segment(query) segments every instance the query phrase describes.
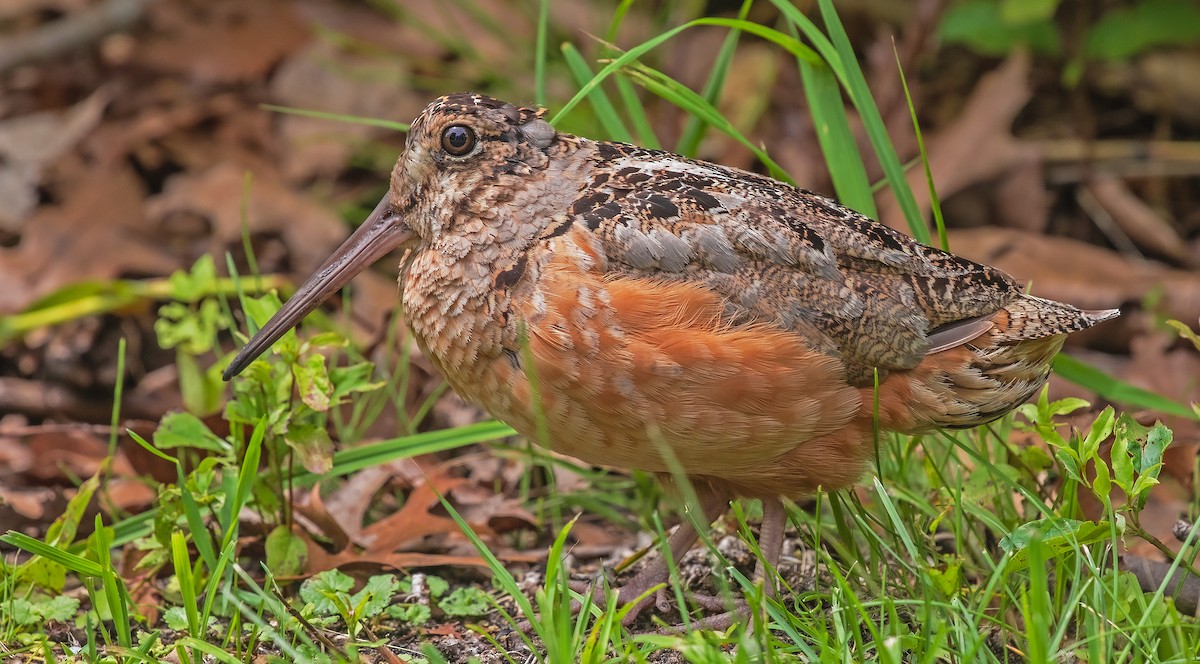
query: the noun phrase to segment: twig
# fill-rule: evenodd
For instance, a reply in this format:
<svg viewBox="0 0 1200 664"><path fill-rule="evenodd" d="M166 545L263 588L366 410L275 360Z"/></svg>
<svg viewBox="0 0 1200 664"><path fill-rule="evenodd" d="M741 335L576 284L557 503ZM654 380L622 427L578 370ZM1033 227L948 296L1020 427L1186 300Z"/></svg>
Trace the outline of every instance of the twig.
<svg viewBox="0 0 1200 664"><path fill-rule="evenodd" d="M0 437L20 437L51 433L86 433L101 436L106 436L110 434L111 429L110 425L84 423L80 422L64 422L60 423L44 423L33 425L7 426L0 426ZM157 422L149 420L127 419L121 423L119 430L153 428L157 426Z"/></svg>
<svg viewBox="0 0 1200 664"><path fill-rule="evenodd" d="M91 44L108 34L127 28L140 20L151 0L108 0L103 3L50 23L30 33L5 39L6 44L0 51L0 74L21 65L50 58Z"/></svg>
<svg viewBox="0 0 1200 664"><path fill-rule="evenodd" d="M1119 177L1158 177L1183 176L1200 174L1200 141L1132 140L1048 140L1029 142L1040 154L1047 164L1047 180L1053 184L1068 184L1080 182L1101 174Z"/></svg>
<svg viewBox="0 0 1200 664"><path fill-rule="evenodd" d="M38 381L7 377L0 377L0 412L11 413L20 413L37 417L60 417L72 420L93 423L107 421L111 415L111 404L60 385ZM123 407L130 418L157 421L174 405L151 394L134 391L127 395Z"/></svg>
<svg viewBox="0 0 1200 664"><path fill-rule="evenodd" d="M1122 557L1122 567L1135 576L1143 592L1153 593L1166 584L1171 584L1165 594L1172 597L1178 610L1183 614L1195 616L1200 605L1200 579L1190 575L1177 573L1167 578L1172 565L1128 554Z"/></svg>

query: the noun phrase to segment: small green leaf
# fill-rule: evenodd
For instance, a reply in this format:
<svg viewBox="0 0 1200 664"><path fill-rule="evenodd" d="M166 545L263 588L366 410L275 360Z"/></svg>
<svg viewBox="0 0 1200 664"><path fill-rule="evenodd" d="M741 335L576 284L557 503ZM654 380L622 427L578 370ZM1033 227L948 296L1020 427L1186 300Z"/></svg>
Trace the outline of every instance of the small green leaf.
<svg viewBox="0 0 1200 664"><path fill-rule="evenodd" d="M321 572L304 581L301 586L299 593L302 600L313 606L314 612L318 615L338 615L338 605L333 602L331 597L343 597L343 602L349 598L348 592L353 588L354 582L353 578L335 569Z"/></svg>
<svg viewBox="0 0 1200 664"><path fill-rule="evenodd" d="M1200 350L1200 336L1187 325L1181 321L1175 320L1169 320L1165 323L1178 331L1181 337L1189 341L1195 346L1197 350Z"/></svg>
<svg viewBox="0 0 1200 664"><path fill-rule="evenodd" d="M1156 423L1148 432L1139 465L1138 472L1142 474L1152 474L1157 475L1157 469L1161 468L1165 448L1171 444L1173 437L1172 431L1160 422Z"/></svg>
<svg viewBox="0 0 1200 664"><path fill-rule="evenodd" d="M1159 484L1158 478L1151 475L1141 475L1136 480L1131 490L1131 494L1139 499L1140 506L1144 506L1145 501L1141 500L1144 494L1151 488Z"/></svg>
<svg viewBox="0 0 1200 664"><path fill-rule="evenodd" d="M432 616L431 608L429 606L420 604L397 604L387 607L385 614L390 618L395 619L407 624L415 626L423 625L431 620Z"/></svg>
<svg viewBox="0 0 1200 664"><path fill-rule="evenodd" d="M170 294L173 299L185 302L195 302L212 293L217 281L215 262L211 254L203 254L193 265L190 271L177 270L169 276Z"/></svg>
<svg viewBox="0 0 1200 664"><path fill-rule="evenodd" d="M178 347L193 355L199 355L209 351L215 346L218 329L224 327L224 320L218 304L215 299L205 299L193 308L179 302L173 302L163 305L159 310L159 317L155 322L155 330L160 346L165 349Z"/></svg>
<svg viewBox="0 0 1200 664"><path fill-rule="evenodd" d="M40 620L39 616L35 613L32 602L22 598L16 598L5 602L5 607L8 611L9 618L18 625L32 625Z"/></svg>
<svg viewBox="0 0 1200 664"><path fill-rule="evenodd" d="M1028 565L1030 549L1034 542L1040 542L1052 556L1086 545L1105 540L1110 536L1109 524L1054 517L1049 517L1024 524L1010 533L1000 541L1000 547L1011 555L1011 568L1020 569Z"/></svg>
<svg viewBox="0 0 1200 664"><path fill-rule="evenodd" d="M303 362L293 365L293 374L296 380L302 402L314 410L320 412L326 412L330 407L333 388L326 367L326 360L324 356L319 354L313 354L306 357Z"/></svg>
<svg viewBox="0 0 1200 664"><path fill-rule="evenodd" d="M490 604L487 594L479 588L472 586L458 587L445 597L438 601L438 606L447 616L456 617L467 617L484 615L490 610Z"/></svg>
<svg viewBox="0 0 1200 664"><path fill-rule="evenodd" d="M265 545L266 559L267 566L275 576L295 576L302 572L307 561L307 548L303 539L294 534L287 526L281 525L274 528L267 536Z"/></svg>
<svg viewBox="0 0 1200 664"><path fill-rule="evenodd" d="M321 332L307 339L302 346L302 352L313 350L320 348L344 348L348 346L349 342L340 332L328 331L326 332Z"/></svg>
<svg viewBox="0 0 1200 664"><path fill-rule="evenodd" d="M927 572L937 589L946 597L953 597L957 595L962 585L962 571L963 561L961 557L953 557L946 561L944 568L929 568Z"/></svg>
<svg viewBox="0 0 1200 664"><path fill-rule="evenodd" d="M1082 442L1080 457L1085 462L1096 458L1101 443L1110 436L1115 425L1115 411L1110 405L1103 410L1093 423L1087 435Z"/></svg>
<svg viewBox="0 0 1200 664"><path fill-rule="evenodd" d="M186 610L182 607L174 606L163 612L162 618L167 627L175 631L184 632L188 631L189 627Z"/></svg>
<svg viewBox="0 0 1200 664"><path fill-rule="evenodd" d="M170 449L182 447L207 450L229 454L232 449L229 443L216 435L196 416L185 412L174 412L164 415L153 435L154 445L160 449Z"/></svg>
<svg viewBox="0 0 1200 664"><path fill-rule="evenodd" d="M1018 46L1025 45L1036 53L1047 55L1057 55L1062 49L1060 36L1054 24L1048 18L1019 24L1006 23L999 4L988 0L969 0L953 6L946 12L938 29L939 36L946 42L963 44L975 52L985 55L1005 55Z"/></svg>
<svg viewBox="0 0 1200 664"><path fill-rule="evenodd" d="M1085 52L1090 57L1116 60L1129 58L1157 47L1172 45L1190 45L1200 39L1200 6L1193 0L1145 0L1116 8L1106 13L1091 29L1086 37Z"/></svg>
<svg viewBox="0 0 1200 664"><path fill-rule="evenodd" d="M1114 481L1125 493L1130 494L1132 490L1134 471L1134 467L1129 454L1129 439L1122 427L1118 425L1110 455ZM1126 417L1122 414L1121 419Z"/></svg>
<svg viewBox="0 0 1200 664"><path fill-rule="evenodd" d="M1051 402L1048 406L1049 409L1048 414L1051 416L1067 415L1081 409L1090 408L1090 402L1080 398L1069 397Z"/></svg>
<svg viewBox="0 0 1200 664"><path fill-rule="evenodd" d="M75 617L80 605L80 599L73 597L61 595L34 604L33 611L44 620L65 622Z"/></svg>
<svg viewBox="0 0 1200 664"><path fill-rule="evenodd" d="M1046 450L1040 446L1032 445L1020 449L1019 455L1024 466L1034 472L1040 472L1046 470L1053 464L1054 460ZM976 474L984 475L981 472Z"/></svg>
<svg viewBox="0 0 1200 664"><path fill-rule="evenodd" d="M351 604L356 607L356 613L360 619L368 619L378 615L389 605L392 597L401 586L395 575L387 574L385 575L375 575L369 578L363 589L354 595L351 599Z"/></svg>
<svg viewBox="0 0 1200 664"><path fill-rule="evenodd" d="M1084 481L1082 476L1080 464L1076 455L1073 450L1065 447L1059 447L1054 450L1055 457L1063 468L1065 473L1073 480L1080 482Z"/></svg>
<svg viewBox="0 0 1200 664"><path fill-rule="evenodd" d="M1103 459L1097 457L1094 461L1096 472L1096 477L1092 484L1092 490L1095 496L1103 502L1107 503L1112 487L1110 472L1108 466Z"/></svg>
<svg viewBox="0 0 1200 664"><path fill-rule="evenodd" d="M329 370L329 378L334 386L331 399L333 404L340 404L346 396L356 393L365 393L377 390L386 385L386 381L373 382L370 380L375 369L374 365L368 361L343 367L335 367Z"/></svg>
<svg viewBox="0 0 1200 664"><path fill-rule="evenodd" d="M442 597L449 589L449 582L438 576L428 574L425 578L425 584L429 591L430 596L434 598Z"/></svg>
<svg viewBox="0 0 1200 664"><path fill-rule="evenodd" d="M333 461L333 443L328 433L323 427L293 422L284 436L285 441L296 453L303 467L312 474L322 475L331 469Z"/></svg>
<svg viewBox="0 0 1200 664"><path fill-rule="evenodd" d="M219 411L225 384L218 366L210 367L206 370L201 368L195 356L180 348L176 351L176 364L182 398L187 411L203 416L212 414Z"/></svg>

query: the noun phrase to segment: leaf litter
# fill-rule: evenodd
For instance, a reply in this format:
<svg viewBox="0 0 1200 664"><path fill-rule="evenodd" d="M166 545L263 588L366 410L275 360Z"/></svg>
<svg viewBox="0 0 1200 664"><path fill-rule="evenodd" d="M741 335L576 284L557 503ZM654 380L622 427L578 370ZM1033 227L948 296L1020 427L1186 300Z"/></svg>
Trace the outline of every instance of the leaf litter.
<svg viewBox="0 0 1200 664"><path fill-rule="evenodd" d="M405 121L432 96L488 79L487 63L507 62L517 45L533 37L532 17L500 0L478 3L484 14L468 14L456 3L406 3L399 18L345 3L164 0L151 5L141 24L78 53L28 64L0 82L0 168L0 192L8 203L0 217L0 315L14 314L79 282L160 277L191 266L200 255L230 253L244 266L243 225L263 273L285 273L298 283L348 232L338 210L381 194L384 172L404 138L386 130L269 113L258 106L266 102ZM1038 106L1045 71L1021 54L971 73L952 62L945 68L958 87L949 93L905 68L918 109L957 107L946 122L923 122L939 195L960 220L1008 226L952 231L952 249L1019 275L1039 294L1092 308L1123 307L1121 332L1079 341L1116 375L1184 402L1197 399L1198 352L1160 330L1159 318L1200 321L1200 281L1194 269L1200 217L1162 214L1163 202L1190 201L1176 188L1160 196L1138 179L1094 179L1055 188L1046 182L1046 140L1073 129ZM130 338L125 414L152 421L125 423L148 435L159 418L178 405L172 355L156 347L153 308L146 305L27 335L0 348L0 530L43 531L75 492L71 479L93 475L107 453L107 435L84 427L107 424L115 371L115 338ZM298 576L345 568L362 577L389 569L409 580L429 567L467 588L485 566L436 498L446 496L503 561L537 567L549 530L514 490L521 467L472 450L470 463L426 456L364 470L324 488L293 492L296 517L291 532L305 549ZM757 137L808 182L822 179L815 143L783 74L772 80L771 52L752 42L739 61L762 76L731 88L720 108L756 127ZM1169 77L1158 52L1091 83L1108 95L1129 96L1147 114L1162 114L1194 129L1193 107L1171 99L1171 91L1194 96L1192 87ZM122 435L106 491L110 508L137 512L155 500L140 475L173 481L171 472ZM1154 487L1151 530L1160 534L1181 509L1179 487L1189 487L1199 433L1192 422L1173 420L1177 438L1164 472L1176 484ZM384 339L380 326L396 303L392 269L369 274L353 290L354 332L362 339ZM1149 261L1111 248L1083 212L1066 206L1076 185L1090 190ZM624 556L640 543L628 532L586 520L573 530L580 559ZM44 8L70 15L90 2L24 0L5 9L19 30L38 30ZM589 2L555 3L552 12L567 33L598 31L603 19ZM163 601L155 579L138 577L136 554L120 563L147 618ZM901 91L893 85L886 107L905 160L916 157ZM423 427L435 428L480 417L448 394L438 399ZM926 15L901 28L916 46L903 51L906 62L935 57ZM701 150L726 163L754 167L745 149L715 136ZM411 394L433 395L437 380L416 351ZM448 621L420 633L461 643L474 637ZM678 52L676 74L699 88L703 72L687 74L698 59ZM533 77L515 67L505 85L527 98ZM389 414L365 434L370 438L395 436L399 421ZM894 65L890 38L873 44L880 71ZM669 133L677 114L651 105L652 119ZM532 531L539 544L519 549L507 545L513 533ZM635 13L631 32L650 34L652 23ZM928 205L920 169L911 170L915 192ZM715 40L700 37L689 47L703 50ZM40 404L24 397L31 389L43 395ZM218 420L205 420L222 437Z"/></svg>

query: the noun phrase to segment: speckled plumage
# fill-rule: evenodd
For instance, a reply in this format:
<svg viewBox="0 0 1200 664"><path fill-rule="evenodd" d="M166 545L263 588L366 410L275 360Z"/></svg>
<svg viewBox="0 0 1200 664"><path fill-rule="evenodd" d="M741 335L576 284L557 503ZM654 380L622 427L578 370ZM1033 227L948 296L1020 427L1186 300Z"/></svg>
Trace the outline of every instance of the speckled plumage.
<svg viewBox="0 0 1200 664"><path fill-rule="evenodd" d="M706 517L714 517L732 494L764 499L763 552L768 564L778 557L785 515L780 499L848 486L859 478L870 459L874 427L910 433L983 423L1010 411L1040 388L1066 335L1116 315L1117 311L1091 312L1025 294L1014 280L998 270L928 247L818 195L755 174L624 144L599 142L555 131L535 110L476 95L457 94L435 100L412 124L405 150L393 170L390 196L245 348L226 373L229 378L366 265L399 245L407 249L400 277L404 318L422 349L458 393L543 445L591 463L652 471L666 477L674 462L696 483ZM620 589L626 602L666 577L661 561ZM671 548L679 556L696 538L686 523L672 537Z"/></svg>
<svg viewBox="0 0 1200 664"><path fill-rule="evenodd" d="M533 110L474 95L453 95L436 100L413 124L406 150L393 172L393 203L416 233L401 273L403 312L418 342L458 392L545 445L589 462L663 472L668 468L659 445L666 445L688 473L744 494L794 496L853 483L865 468L872 424L873 384L878 369L882 427L908 432L983 423L1012 409L1040 388L1065 334L1109 317L1022 294L1017 282L999 271L928 247L822 197L755 174L623 144L599 142L556 132ZM456 158L439 152L439 135L453 125L473 128L479 139L474 153Z"/></svg>

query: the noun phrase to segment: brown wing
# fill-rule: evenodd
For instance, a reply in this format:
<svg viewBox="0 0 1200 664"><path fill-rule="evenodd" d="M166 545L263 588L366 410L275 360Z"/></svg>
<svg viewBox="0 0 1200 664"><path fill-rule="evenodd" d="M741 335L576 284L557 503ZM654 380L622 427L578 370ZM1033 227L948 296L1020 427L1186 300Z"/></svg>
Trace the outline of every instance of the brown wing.
<svg viewBox="0 0 1200 664"><path fill-rule="evenodd" d="M860 385L872 380L874 370L913 369L933 347L946 348L952 334L932 345L929 335L958 321L991 315L1020 294L1016 283L1001 272L926 246L820 196L754 174L631 147L599 143L605 181L595 182L572 205L578 223L592 231L608 257L610 270L624 274L700 284L723 297L727 321L770 323L802 335L813 348L843 359L851 381ZM958 330L980 334L972 327Z"/></svg>

